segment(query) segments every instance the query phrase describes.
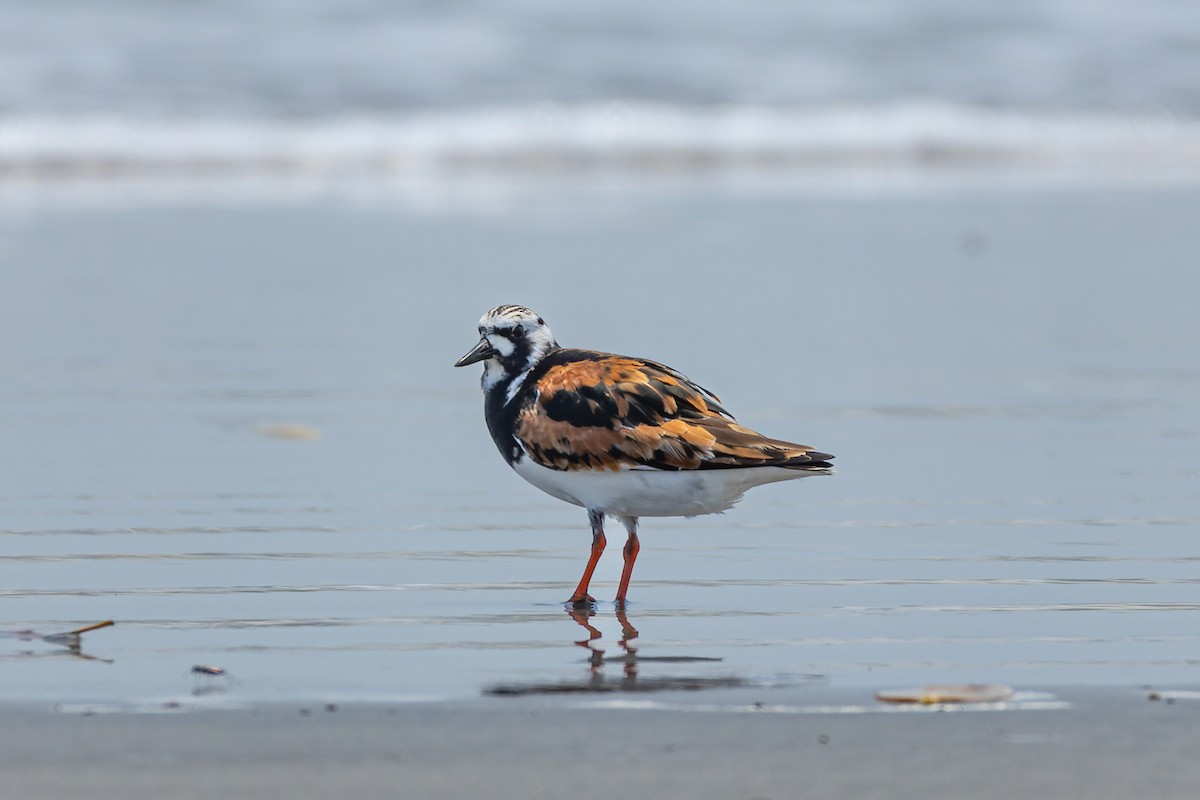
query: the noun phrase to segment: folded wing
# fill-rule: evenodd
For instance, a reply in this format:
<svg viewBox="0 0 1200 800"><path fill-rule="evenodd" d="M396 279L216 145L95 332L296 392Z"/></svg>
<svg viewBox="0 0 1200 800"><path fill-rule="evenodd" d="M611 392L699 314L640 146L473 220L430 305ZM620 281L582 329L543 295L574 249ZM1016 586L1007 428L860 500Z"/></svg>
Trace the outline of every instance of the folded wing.
<svg viewBox="0 0 1200 800"><path fill-rule="evenodd" d="M769 438L736 423L714 395L669 367L650 361L583 350L559 350L546 372L536 378L536 390L517 414L517 436L532 459L543 466L561 470L584 469L611 470L642 467L669 470L725 469L770 466L812 468L828 466L830 455L813 451L812 447Z"/></svg>

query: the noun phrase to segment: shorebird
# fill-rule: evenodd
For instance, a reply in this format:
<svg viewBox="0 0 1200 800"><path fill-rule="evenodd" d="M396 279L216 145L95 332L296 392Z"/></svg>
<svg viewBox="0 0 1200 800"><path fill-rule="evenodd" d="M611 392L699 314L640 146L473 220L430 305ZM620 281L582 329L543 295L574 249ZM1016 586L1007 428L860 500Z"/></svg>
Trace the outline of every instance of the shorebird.
<svg viewBox="0 0 1200 800"><path fill-rule="evenodd" d="M587 509L592 535L590 556L578 586L567 602L578 608L595 603L588 591L592 575L605 547L604 516L617 516L627 532L623 568L615 603L624 609L632 570L640 548L637 532L639 517L694 516L725 511L754 486L830 472L832 456L805 445L769 438L738 424L715 395L668 366L653 361L591 350L560 347L541 315L521 305L499 305L485 313L478 324L479 342L454 364L458 368L483 361L482 384L486 424L502 456L521 477L550 495Z"/></svg>

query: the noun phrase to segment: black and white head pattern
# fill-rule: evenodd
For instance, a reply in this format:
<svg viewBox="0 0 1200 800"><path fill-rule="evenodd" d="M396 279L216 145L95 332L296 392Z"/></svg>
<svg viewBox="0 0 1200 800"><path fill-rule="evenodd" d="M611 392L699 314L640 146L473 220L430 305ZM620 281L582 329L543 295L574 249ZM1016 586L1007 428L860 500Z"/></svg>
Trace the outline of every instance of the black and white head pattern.
<svg viewBox="0 0 1200 800"><path fill-rule="evenodd" d="M501 305L491 309L482 316L479 323L479 335L489 343L495 354L484 362L483 387L485 391L500 382L516 378L509 390L510 396L514 394L525 374L531 369L549 352L558 346L550 329L538 314L530 309L519 305Z"/></svg>

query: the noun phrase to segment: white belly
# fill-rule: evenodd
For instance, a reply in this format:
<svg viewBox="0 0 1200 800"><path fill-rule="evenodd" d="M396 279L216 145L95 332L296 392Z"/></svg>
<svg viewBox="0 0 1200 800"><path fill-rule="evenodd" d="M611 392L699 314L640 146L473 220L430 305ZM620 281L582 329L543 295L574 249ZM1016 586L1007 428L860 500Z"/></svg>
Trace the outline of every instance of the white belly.
<svg viewBox="0 0 1200 800"><path fill-rule="evenodd" d="M829 468L816 468L811 470L764 467L737 469L670 471L642 468L617 471L562 471L545 468L525 456L514 465L516 472L533 485L555 497L576 505L618 516L694 516L721 512L733 506L748 489L763 484L831 473Z"/></svg>

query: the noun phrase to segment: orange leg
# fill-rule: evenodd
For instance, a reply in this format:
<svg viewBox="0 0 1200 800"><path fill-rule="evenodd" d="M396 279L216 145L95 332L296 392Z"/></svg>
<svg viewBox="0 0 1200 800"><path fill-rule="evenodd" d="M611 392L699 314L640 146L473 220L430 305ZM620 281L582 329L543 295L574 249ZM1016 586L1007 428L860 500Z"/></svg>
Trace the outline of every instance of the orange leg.
<svg viewBox="0 0 1200 800"><path fill-rule="evenodd" d="M623 609L626 603L626 596L634 564L640 550L640 546L637 534L637 517L623 517L622 521L628 533L628 538L623 550L624 564L616 598L617 607Z"/></svg>
<svg viewBox="0 0 1200 800"><path fill-rule="evenodd" d="M589 605L596 601L588 594L588 588L595 568L606 546L606 540L603 529L603 513L589 510L589 520L591 524L593 539L589 560L576 590L568 602L577 607Z"/></svg>

